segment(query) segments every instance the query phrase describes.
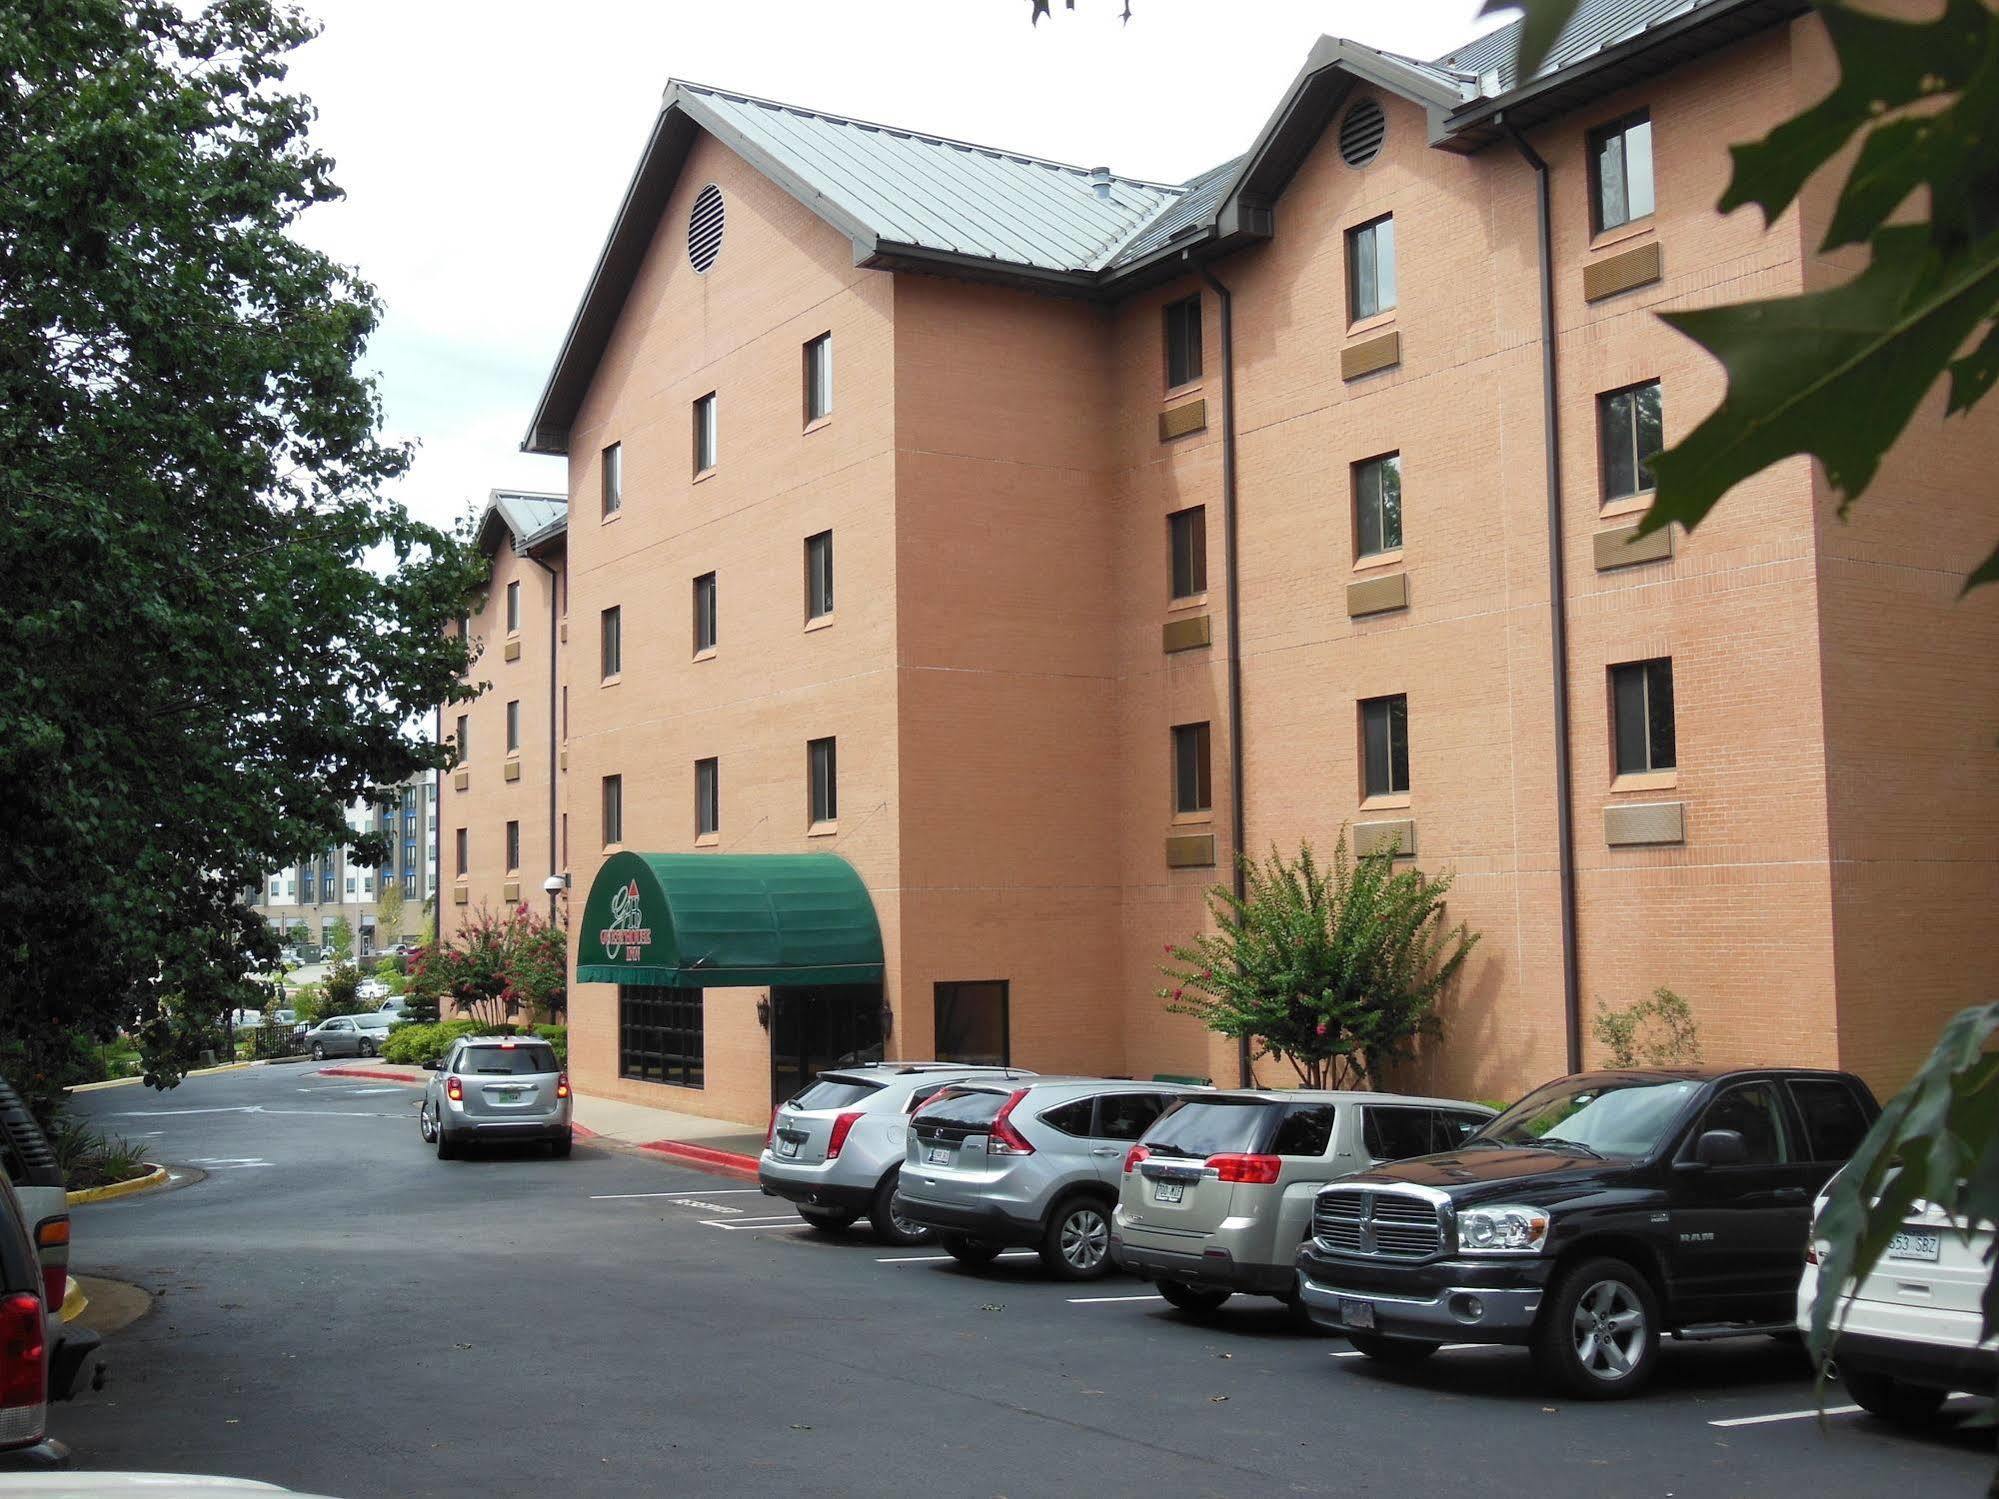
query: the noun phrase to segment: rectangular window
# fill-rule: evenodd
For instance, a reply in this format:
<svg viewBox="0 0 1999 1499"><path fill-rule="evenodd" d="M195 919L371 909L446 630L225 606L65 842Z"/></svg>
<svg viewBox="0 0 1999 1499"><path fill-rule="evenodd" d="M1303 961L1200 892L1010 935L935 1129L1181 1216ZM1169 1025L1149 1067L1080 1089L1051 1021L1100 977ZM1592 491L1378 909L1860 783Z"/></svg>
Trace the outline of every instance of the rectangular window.
<svg viewBox="0 0 1999 1499"><path fill-rule="evenodd" d="M831 530L808 537L805 543L805 557L807 588L807 620L830 616L834 608L833 565L833 543Z"/></svg>
<svg viewBox="0 0 1999 1499"><path fill-rule="evenodd" d="M456 717L456 734L455 738L457 763L464 764L469 760L469 715L461 714Z"/></svg>
<svg viewBox="0 0 1999 1499"><path fill-rule="evenodd" d="M804 418L808 424L828 416L832 409L832 337L829 332L804 344Z"/></svg>
<svg viewBox="0 0 1999 1499"><path fill-rule="evenodd" d="M1408 755L1406 694L1392 695L1360 702L1364 771L1364 796L1369 797L1407 793L1410 788Z"/></svg>
<svg viewBox="0 0 1999 1499"><path fill-rule="evenodd" d="M520 625L520 584L517 580L506 584L505 597L506 629L510 632L518 632Z"/></svg>
<svg viewBox="0 0 1999 1499"><path fill-rule="evenodd" d="M1350 321L1358 321L1391 310L1396 306L1396 257L1393 218L1391 214L1349 230L1346 237Z"/></svg>
<svg viewBox="0 0 1999 1499"><path fill-rule="evenodd" d="M1676 767L1676 741L1672 665L1670 657L1611 666L1613 726L1616 774L1639 774Z"/></svg>
<svg viewBox="0 0 1999 1499"><path fill-rule="evenodd" d="M1164 310L1167 381L1169 388L1189 383L1202 376L1202 304L1199 294L1167 305Z"/></svg>
<svg viewBox="0 0 1999 1499"><path fill-rule="evenodd" d="M414 869L404 872L402 883L404 896L412 896L417 893L416 876Z"/></svg>
<svg viewBox="0 0 1999 1499"><path fill-rule="evenodd" d="M621 444L614 443L604 448L601 453L600 474L602 513L607 516L619 512L622 504L622 455Z"/></svg>
<svg viewBox="0 0 1999 1499"><path fill-rule="evenodd" d="M718 761L715 757L695 761L695 802L696 836L716 835L719 830L719 784Z"/></svg>
<svg viewBox="0 0 1999 1499"><path fill-rule="evenodd" d="M352 895L357 892L357 877L351 874L346 876L345 883L345 890L347 894Z"/></svg>
<svg viewBox="0 0 1999 1499"><path fill-rule="evenodd" d="M506 858L506 871L517 872L520 866L520 823L516 820L509 820L506 824L505 844Z"/></svg>
<svg viewBox="0 0 1999 1499"><path fill-rule="evenodd" d="M935 1059L974 1065L1005 1067L1010 1063L1009 1028L1009 985L1007 981L983 981L975 982L941 982L934 985L935 1005Z"/></svg>
<svg viewBox="0 0 1999 1499"><path fill-rule="evenodd" d="M1656 380L1599 396L1598 400L1603 499L1605 503L1654 490L1655 482L1650 463L1663 446L1661 383Z"/></svg>
<svg viewBox="0 0 1999 1499"><path fill-rule="evenodd" d="M1353 470L1356 554L1360 558L1401 549L1403 542L1400 461L1399 454L1390 454L1356 464Z"/></svg>
<svg viewBox="0 0 1999 1499"><path fill-rule="evenodd" d="M602 778L602 842L606 847L622 843L622 779L620 775L613 775Z"/></svg>
<svg viewBox="0 0 1999 1499"><path fill-rule="evenodd" d="M1592 131L1589 137L1593 229L1598 233L1653 214L1655 210L1650 114L1641 112Z"/></svg>
<svg viewBox="0 0 1999 1499"><path fill-rule="evenodd" d="M506 750L508 754L518 753L520 746L520 701L511 699L506 705L505 719L506 733ZM413 824L413 814L406 819Z"/></svg>
<svg viewBox="0 0 1999 1499"><path fill-rule="evenodd" d="M837 751L834 737L809 741L808 752L810 791L810 821L815 824L837 821Z"/></svg>
<svg viewBox="0 0 1999 1499"><path fill-rule="evenodd" d="M1205 506L1194 506L1168 515L1171 588L1171 598L1176 599L1188 598L1206 592L1207 576Z"/></svg>
<svg viewBox="0 0 1999 1499"><path fill-rule="evenodd" d="M693 648L696 654L714 649L717 643L718 624L717 609L717 574L710 572L693 579Z"/></svg>
<svg viewBox="0 0 1999 1499"><path fill-rule="evenodd" d="M621 607L614 606L602 611L600 625L600 677L607 679L618 675L621 671L622 644L621 639Z"/></svg>
<svg viewBox="0 0 1999 1499"><path fill-rule="evenodd" d="M716 395L712 392L693 402L693 467L696 476L715 467L717 460L717 426Z"/></svg>
<svg viewBox="0 0 1999 1499"><path fill-rule="evenodd" d="M1172 739L1174 774L1174 812L1179 813L1197 813L1211 809L1210 727L1207 722L1173 726Z"/></svg>
<svg viewBox="0 0 1999 1499"><path fill-rule="evenodd" d="M566 811L561 814L560 825L560 854L562 866L566 869L569 863L568 846L568 815Z"/></svg>
<svg viewBox="0 0 1999 1499"><path fill-rule="evenodd" d="M704 1085L704 990L619 985L619 1060L622 1077L696 1088Z"/></svg>
<svg viewBox="0 0 1999 1499"><path fill-rule="evenodd" d="M455 871L458 876L466 876L469 872L469 834L467 828L458 828L455 833Z"/></svg>

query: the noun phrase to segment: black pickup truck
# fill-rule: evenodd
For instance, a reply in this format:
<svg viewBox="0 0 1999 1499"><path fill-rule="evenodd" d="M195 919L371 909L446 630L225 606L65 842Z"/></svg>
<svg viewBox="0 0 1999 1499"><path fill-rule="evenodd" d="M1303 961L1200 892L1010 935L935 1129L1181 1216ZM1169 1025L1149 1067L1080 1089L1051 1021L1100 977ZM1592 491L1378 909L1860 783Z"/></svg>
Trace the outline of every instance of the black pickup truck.
<svg viewBox="0 0 1999 1499"><path fill-rule="evenodd" d="M1297 1257L1301 1297L1313 1319L1374 1360L1408 1364L1426 1358L1445 1342L1528 1345L1545 1375L1575 1397L1615 1398L1636 1394L1652 1376L1662 1333L1694 1339L1791 1330L1815 1195L1862 1139L1879 1110L1865 1083L1846 1073L1794 1069L1616 1071L1566 1077L1532 1092L1452 1152L1397 1162L1329 1185L1317 1195L1311 1235Z"/></svg>

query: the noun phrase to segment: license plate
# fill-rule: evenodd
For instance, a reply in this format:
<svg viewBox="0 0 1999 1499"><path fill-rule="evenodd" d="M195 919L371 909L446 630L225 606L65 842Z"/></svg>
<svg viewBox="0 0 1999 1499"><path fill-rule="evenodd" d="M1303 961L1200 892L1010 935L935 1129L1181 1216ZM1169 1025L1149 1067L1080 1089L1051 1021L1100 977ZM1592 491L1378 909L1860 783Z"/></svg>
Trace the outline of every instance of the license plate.
<svg viewBox="0 0 1999 1499"><path fill-rule="evenodd" d="M1937 1262L1940 1257L1941 1234L1937 1230L1906 1229L1893 1234L1886 1251L1886 1257L1893 1259L1913 1261Z"/></svg>
<svg viewBox="0 0 1999 1499"><path fill-rule="evenodd" d="M776 1142L776 1155L781 1158L789 1159L796 1158L799 1152L800 1142L791 1138L779 1137Z"/></svg>
<svg viewBox="0 0 1999 1499"><path fill-rule="evenodd" d="M1161 1181L1155 1184L1155 1201L1160 1203L1177 1204L1183 1201L1185 1188L1183 1183Z"/></svg>
<svg viewBox="0 0 1999 1499"><path fill-rule="evenodd" d="M521 1098L523 1090L519 1088L503 1088L498 1091L499 1101L510 1103L517 1102Z"/></svg>
<svg viewBox="0 0 1999 1499"><path fill-rule="evenodd" d="M951 1151L946 1147L929 1147L926 1156L926 1163L933 1165L948 1165L951 1161Z"/></svg>
<svg viewBox="0 0 1999 1499"><path fill-rule="evenodd" d="M1342 1298L1340 1305L1341 1322L1344 1326L1365 1330L1372 1330L1375 1326L1375 1309L1370 1302Z"/></svg>

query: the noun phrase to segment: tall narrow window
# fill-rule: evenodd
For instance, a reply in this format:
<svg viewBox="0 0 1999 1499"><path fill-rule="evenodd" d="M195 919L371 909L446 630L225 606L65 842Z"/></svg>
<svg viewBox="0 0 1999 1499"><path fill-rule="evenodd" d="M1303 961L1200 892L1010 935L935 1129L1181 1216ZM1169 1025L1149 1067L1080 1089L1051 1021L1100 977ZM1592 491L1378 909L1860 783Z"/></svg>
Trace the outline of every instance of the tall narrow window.
<svg viewBox="0 0 1999 1499"><path fill-rule="evenodd" d="M605 846L617 845L623 841L622 824L622 778L618 774L602 778L602 841Z"/></svg>
<svg viewBox="0 0 1999 1499"><path fill-rule="evenodd" d="M458 876L465 876L469 870L469 833L467 828L458 828L455 832L455 869Z"/></svg>
<svg viewBox="0 0 1999 1499"><path fill-rule="evenodd" d="M469 758L469 715L459 714L456 719L456 732L455 739L457 764L465 764Z"/></svg>
<svg viewBox="0 0 1999 1499"><path fill-rule="evenodd" d="M1598 397L1603 500L1608 502L1653 490L1656 485L1650 463L1663 446L1661 384L1655 380Z"/></svg>
<svg viewBox="0 0 1999 1499"><path fill-rule="evenodd" d="M506 866L507 872L517 872L520 866L520 823L516 820L509 820L506 824L505 840Z"/></svg>
<svg viewBox="0 0 1999 1499"><path fill-rule="evenodd" d="M695 761L695 830L697 836L716 835L719 830L719 784L718 761L715 757Z"/></svg>
<svg viewBox="0 0 1999 1499"><path fill-rule="evenodd" d="M1406 694L1363 700L1360 705L1363 758L1363 789L1366 797L1408 793L1410 786L1408 751Z"/></svg>
<svg viewBox="0 0 1999 1499"><path fill-rule="evenodd" d="M1589 139L1593 228L1599 233L1652 214L1655 207L1650 114L1641 112L1591 132Z"/></svg>
<svg viewBox="0 0 1999 1499"><path fill-rule="evenodd" d="M511 633L520 630L520 582L512 581L506 585L505 600L506 630Z"/></svg>
<svg viewBox="0 0 1999 1499"><path fill-rule="evenodd" d="M1400 454L1389 454L1357 464L1354 468L1355 535L1357 556L1363 558L1400 549L1403 542Z"/></svg>
<svg viewBox="0 0 1999 1499"><path fill-rule="evenodd" d="M607 516L620 511L622 502L622 459L621 444L614 443L604 448L601 453L600 474L602 513Z"/></svg>
<svg viewBox="0 0 1999 1499"><path fill-rule="evenodd" d="M833 559L833 535L830 530L808 537L805 543L805 560L807 580L807 620L829 616L834 610Z"/></svg>
<svg viewBox="0 0 1999 1499"><path fill-rule="evenodd" d="M1676 768L1676 736L1672 663L1669 657L1616 665L1611 668L1613 729L1616 774L1624 775Z"/></svg>
<svg viewBox="0 0 1999 1499"><path fill-rule="evenodd" d="M1171 588L1172 599L1183 599L1203 593L1207 587L1206 524L1204 506L1194 506L1168 515Z"/></svg>
<svg viewBox="0 0 1999 1499"><path fill-rule="evenodd" d="M621 637L621 607L615 606L602 611L600 627L600 676L607 679L618 675L621 671L622 648Z"/></svg>
<svg viewBox="0 0 1999 1499"><path fill-rule="evenodd" d="M836 740L829 737L808 742L808 755L810 790L810 820L813 824L835 822L838 814Z"/></svg>
<svg viewBox="0 0 1999 1499"><path fill-rule="evenodd" d="M715 467L717 460L717 426L716 395L711 393L693 402L693 466L696 476Z"/></svg>
<svg viewBox="0 0 1999 1499"><path fill-rule="evenodd" d="M1169 387L1176 387L1199 379L1202 374L1202 299L1197 295L1166 305L1164 316L1167 383Z"/></svg>
<svg viewBox="0 0 1999 1499"><path fill-rule="evenodd" d="M1346 237L1350 320L1357 321L1394 309L1397 303L1394 222L1391 214L1349 230Z"/></svg>
<svg viewBox="0 0 1999 1499"><path fill-rule="evenodd" d="M505 717L506 729L506 752L510 754L518 753L520 746L520 701L511 699L506 705Z"/></svg>
<svg viewBox="0 0 1999 1499"><path fill-rule="evenodd" d="M693 650L698 654L716 648L718 634L717 597L717 576L713 571L693 579Z"/></svg>
<svg viewBox="0 0 1999 1499"><path fill-rule="evenodd" d="M1174 780L1174 810L1176 814L1205 812L1211 809L1210 725L1206 722L1173 726L1172 733Z"/></svg>
<svg viewBox="0 0 1999 1499"><path fill-rule="evenodd" d="M831 414L833 404L832 335L828 332L804 344L804 417L808 424Z"/></svg>

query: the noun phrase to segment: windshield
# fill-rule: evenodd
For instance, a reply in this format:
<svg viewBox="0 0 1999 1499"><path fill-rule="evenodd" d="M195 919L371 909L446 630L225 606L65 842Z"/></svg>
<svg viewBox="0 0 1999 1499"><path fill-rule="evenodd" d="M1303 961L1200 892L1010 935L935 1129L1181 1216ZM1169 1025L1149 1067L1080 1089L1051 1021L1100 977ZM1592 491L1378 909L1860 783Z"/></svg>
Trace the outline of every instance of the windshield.
<svg viewBox="0 0 1999 1499"><path fill-rule="evenodd" d="M1144 1135L1143 1142L1150 1153L1202 1160L1216 1154L1256 1153L1260 1150L1279 1107L1262 1100L1189 1099L1171 1106Z"/></svg>
<svg viewBox="0 0 1999 1499"><path fill-rule="evenodd" d="M390 1025L392 1017L379 1014L370 1014L356 1017L355 1022L359 1027L366 1029L385 1029Z"/></svg>
<svg viewBox="0 0 1999 1499"><path fill-rule="evenodd" d="M1667 1134L1687 1100L1701 1085L1690 1079L1636 1080L1586 1083L1565 1080L1547 1085L1524 1098L1479 1131L1467 1144L1558 1149L1568 1146L1581 1147L1581 1153L1633 1159L1650 1156L1665 1142Z"/></svg>
<svg viewBox="0 0 1999 1499"><path fill-rule="evenodd" d="M482 1046L466 1048L457 1070L461 1073L475 1075L530 1075L554 1073L559 1070L552 1048L543 1043L523 1044L506 1047Z"/></svg>

